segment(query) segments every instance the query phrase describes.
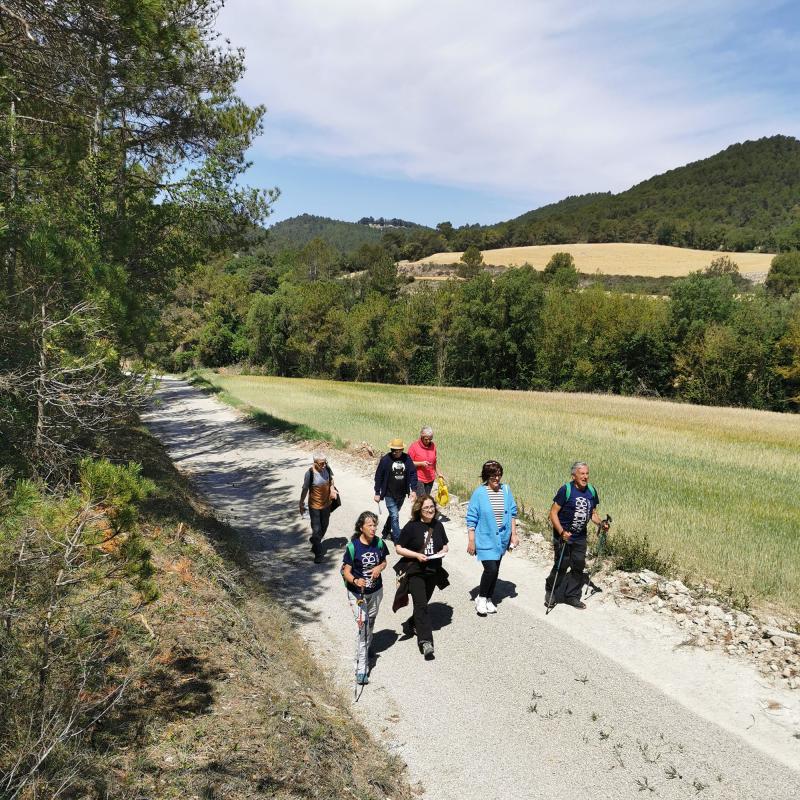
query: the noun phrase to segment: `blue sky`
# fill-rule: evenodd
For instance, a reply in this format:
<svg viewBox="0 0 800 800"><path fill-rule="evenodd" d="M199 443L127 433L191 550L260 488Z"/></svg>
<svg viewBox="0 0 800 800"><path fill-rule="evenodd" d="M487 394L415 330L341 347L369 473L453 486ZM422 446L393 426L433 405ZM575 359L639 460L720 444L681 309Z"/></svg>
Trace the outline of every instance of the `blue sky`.
<svg viewBox="0 0 800 800"><path fill-rule="evenodd" d="M569 195L597 191L619 191L662 171L708 156L736 142L780 133L800 137L800 6L792 2L722 0L620 1L593 4L569 0L412 0L228 0L217 24L221 34L246 50L247 73L238 89L247 102L266 104L265 132L250 151L249 185L281 188L270 223L305 212L354 221L365 215L403 218L427 224L501 221Z"/></svg>

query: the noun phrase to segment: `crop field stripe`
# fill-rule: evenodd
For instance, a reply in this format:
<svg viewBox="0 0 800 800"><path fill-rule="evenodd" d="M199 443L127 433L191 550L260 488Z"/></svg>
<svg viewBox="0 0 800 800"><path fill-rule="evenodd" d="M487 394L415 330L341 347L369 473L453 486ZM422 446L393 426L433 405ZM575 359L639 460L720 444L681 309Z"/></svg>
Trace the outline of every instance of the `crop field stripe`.
<svg viewBox="0 0 800 800"><path fill-rule="evenodd" d="M476 485L481 464L490 457L501 461L514 494L542 525L556 488L567 479L570 462L580 459L590 462L592 481L600 491L603 511L613 514L616 530L635 535L648 534L658 548L675 556L683 575L713 579L721 589L727 588L793 609L800 609L800 494L796 490L796 474L800 459L800 416L741 409L711 408L616 396L345 383L319 380L217 375L208 373L208 379L244 403L291 423L307 425L346 442L367 441L381 451L394 435L413 442L422 424L433 426L440 449L442 469L459 495L464 496Z"/></svg>
<svg viewBox="0 0 800 800"><path fill-rule="evenodd" d="M597 272L609 275L641 276L652 277L668 276L679 277L708 266L715 257L728 256L739 266L741 272L768 272L774 253L745 253L697 250L663 245L624 243L583 243L577 244L543 245L492 249L482 251L485 264L496 266L521 266L526 263L539 270L543 269L553 254L557 252L567 252L573 255L579 271L586 274ZM439 265L457 263L462 256L462 252L444 252L433 254L409 265L413 267L428 264Z"/></svg>

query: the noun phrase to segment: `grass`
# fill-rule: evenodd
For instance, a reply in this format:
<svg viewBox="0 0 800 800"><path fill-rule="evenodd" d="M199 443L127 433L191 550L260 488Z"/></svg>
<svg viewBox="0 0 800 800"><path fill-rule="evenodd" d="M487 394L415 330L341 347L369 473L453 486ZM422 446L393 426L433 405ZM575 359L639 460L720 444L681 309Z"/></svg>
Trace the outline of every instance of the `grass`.
<svg viewBox="0 0 800 800"><path fill-rule="evenodd" d="M610 541L617 535L656 551L665 563L673 562L680 576L688 580L711 580L719 589L795 613L800 607L800 494L795 490L800 459L800 416L750 410L704 407L617 396L398 386L204 373L205 377L229 396L294 428L309 426L321 438L353 442L365 441L382 450L394 435L412 442L423 423L433 425L440 450L441 467L455 492L465 498L478 481L481 464L490 457L500 460L518 503L543 527L555 490L568 478L570 462L581 459L590 462L592 483L599 489L602 513L614 517Z"/></svg>
<svg viewBox="0 0 800 800"><path fill-rule="evenodd" d="M714 258L727 255L738 265L742 273L753 272L767 273L774 254L762 253L742 253L696 250L660 245L625 243L594 243L590 244L567 244L501 248L483 251L485 264L497 266L521 266L526 263L542 270L555 252L568 252L573 255L578 270L583 273L593 273L598 272L611 275L648 276L685 276L691 272L707 267ZM435 253L408 266L415 266L425 264L450 264L458 262L463 253L457 252Z"/></svg>

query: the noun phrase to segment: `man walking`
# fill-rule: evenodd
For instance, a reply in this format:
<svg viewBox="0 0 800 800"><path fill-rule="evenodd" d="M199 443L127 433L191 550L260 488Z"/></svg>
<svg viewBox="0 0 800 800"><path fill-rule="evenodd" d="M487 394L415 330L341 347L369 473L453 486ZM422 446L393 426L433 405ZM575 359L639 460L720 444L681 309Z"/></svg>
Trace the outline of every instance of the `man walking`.
<svg viewBox="0 0 800 800"><path fill-rule="evenodd" d="M560 487L555 496L549 515L553 530L554 563L545 583L545 605L550 608L560 601L579 609L587 608L580 598L585 580L584 570L586 557L587 527L590 520L607 530L609 525L602 521L597 511L600 502L597 490L589 482L589 468L585 462L575 462L571 468L572 481Z"/></svg>
<svg viewBox="0 0 800 800"><path fill-rule="evenodd" d="M328 529L332 501L339 495L333 482L333 472L328 464L326 456L321 453L315 453L313 457L313 465L305 474L299 504L300 515L304 514L306 509L305 501L308 494L309 498L308 509L312 532L310 541L315 563L322 563L323 559L322 541Z"/></svg>
<svg viewBox="0 0 800 800"><path fill-rule="evenodd" d="M415 500L418 480L416 469L412 460L404 451L405 446L403 440L395 437L389 444L389 452L380 459L375 475L374 486L374 502L385 501L389 517L384 526L384 538L391 538L396 544L400 537L399 512L407 496L411 497L412 504Z"/></svg>

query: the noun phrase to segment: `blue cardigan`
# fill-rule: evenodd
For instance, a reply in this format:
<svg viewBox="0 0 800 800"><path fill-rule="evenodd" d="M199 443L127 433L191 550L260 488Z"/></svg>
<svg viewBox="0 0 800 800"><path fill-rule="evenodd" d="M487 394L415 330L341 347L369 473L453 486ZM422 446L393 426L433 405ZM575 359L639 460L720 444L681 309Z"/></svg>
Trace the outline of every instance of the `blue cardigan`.
<svg viewBox="0 0 800 800"><path fill-rule="evenodd" d="M489 499L487 486L483 484L474 490L470 499L466 515L467 527L475 529L475 535L476 555L479 560L500 560L507 549L511 535L511 520L517 516L517 507L509 486L502 482L500 488L504 495L504 513L503 524L498 528L493 510Z"/></svg>

